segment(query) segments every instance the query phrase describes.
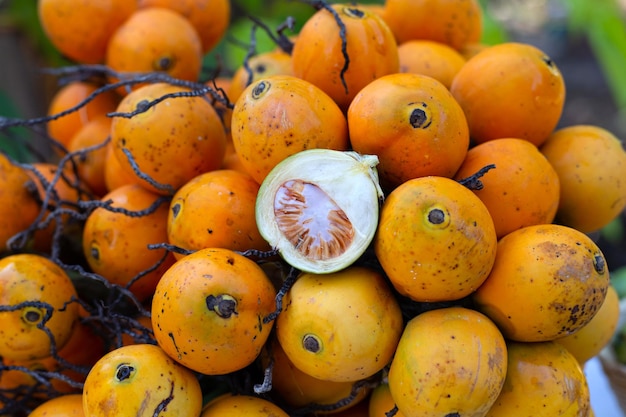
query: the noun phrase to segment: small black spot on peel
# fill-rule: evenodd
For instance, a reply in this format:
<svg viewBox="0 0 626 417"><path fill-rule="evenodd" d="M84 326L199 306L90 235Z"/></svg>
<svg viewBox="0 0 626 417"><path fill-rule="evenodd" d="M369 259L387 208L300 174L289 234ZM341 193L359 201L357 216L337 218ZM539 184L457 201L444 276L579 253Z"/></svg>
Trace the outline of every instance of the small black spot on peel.
<svg viewBox="0 0 626 417"><path fill-rule="evenodd" d="M602 275L604 274L606 264L604 258L599 254L595 254L594 257L594 263L593 261L595 271L599 274Z"/></svg>
<svg viewBox="0 0 626 417"><path fill-rule="evenodd" d="M214 311L219 317L227 319L233 315L237 315L237 302L232 296L225 294L216 296L212 295L206 296L206 304L209 311Z"/></svg>
<svg viewBox="0 0 626 417"><path fill-rule="evenodd" d="M436 225L443 223L445 220L445 213L440 209L436 208L431 210L430 210L428 214L428 221L433 224L438 224Z"/></svg>
<svg viewBox="0 0 626 417"><path fill-rule="evenodd" d="M100 255L99 251L97 247L92 247L90 251L90 254L93 259L97 261L100 259Z"/></svg>
<svg viewBox="0 0 626 417"><path fill-rule="evenodd" d="M318 337L314 335L310 334L308 334L303 337L302 342L304 349L312 353L317 353L322 350L321 349L321 343Z"/></svg>
<svg viewBox="0 0 626 417"><path fill-rule="evenodd" d="M415 108L411 113L409 120L410 123L413 128L419 128L426 129L431 125L432 121L428 117L425 111L421 108Z"/></svg>
<svg viewBox="0 0 626 417"><path fill-rule="evenodd" d="M173 333L171 332L169 332L168 335L172 341L173 344L175 349L178 354L178 355L180 359L181 355L178 346L177 346L175 338Z"/></svg>
<svg viewBox="0 0 626 417"><path fill-rule="evenodd" d="M549 57L549 56L546 55L542 56L542 61L546 63L549 67L554 67L555 65L554 61Z"/></svg>
<svg viewBox="0 0 626 417"><path fill-rule="evenodd" d="M363 18L366 14L361 10L357 8L352 7L348 7L344 9L344 12L347 16L355 18Z"/></svg>
<svg viewBox="0 0 626 417"><path fill-rule="evenodd" d="M266 81L262 80L263 81L258 82L252 90L251 94L252 98L257 99L261 97L270 87L270 83Z"/></svg>
<svg viewBox="0 0 626 417"><path fill-rule="evenodd" d="M173 218L175 219L179 213L181 208L181 204L179 203L175 203L172 207L171 209Z"/></svg>
<svg viewBox="0 0 626 417"><path fill-rule="evenodd" d="M126 380L130 378L134 372L135 368L129 364L125 363L123 363L118 365L116 370L115 377L118 382L121 382Z"/></svg>
<svg viewBox="0 0 626 417"><path fill-rule="evenodd" d="M174 399L174 394L175 386L174 381L170 381L170 391L167 397L162 400L157 406L153 415L155 417L160 416L161 412L165 410L170 402Z"/></svg>
<svg viewBox="0 0 626 417"><path fill-rule="evenodd" d="M155 68L153 68L157 71L167 71L171 69L174 65L174 61L172 58L168 57L162 57L156 61L155 64Z"/></svg>

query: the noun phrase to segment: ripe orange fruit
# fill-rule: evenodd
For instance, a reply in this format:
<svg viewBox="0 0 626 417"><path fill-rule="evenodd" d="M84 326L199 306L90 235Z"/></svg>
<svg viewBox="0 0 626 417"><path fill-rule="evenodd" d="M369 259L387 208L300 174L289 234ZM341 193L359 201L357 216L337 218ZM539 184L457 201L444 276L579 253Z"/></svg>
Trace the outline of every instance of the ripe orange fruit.
<svg viewBox="0 0 626 417"><path fill-rule="evenodd" d="M403 43L410 40L416 39L437 41L448 45L455 49L460 50L466 45L480 40L482 33L482 12L479 1L475 0L385 0L384 16L385 20L391 29L398 43Z"/></svg>
<svg viewBox="0 0 626 417"><path fill-rule="evenodd" d="M504 387L493 405L486 415L488 417L547 416L587 416L590 408L590 394L585 375L575 358L562 346L555 342L526 343L509 341L507 345L508 355L508 370Z"/></svg>
<svg viewBox="0 0 626 417"><path fill-rule="evenodd" d="M523 139L511 138L502 138L480 144L470 149L463 163L455 175L455 179L459 180L470 176L489 164L494 164L496 168L487 172L480 180L484 188L473 191L487 207L493 220L498 238L524 226L551 223L554 219L559 203L559 178L556 171L535 145Z"/></svg>
<svg viewBox="0 0 626 417"><path fill-rule="evenodd" d="M541 50L529 44L509 42L488 47L467 61L454 78L450 90L465 112L470 130L470 135L478 144L493 139L510 137L526 139L538 146L544 142L556 127L561 115L565 99L565 86L563 78L556 64Z"/></svg>
<svg viewBox="0 0 626 417"><path fill-rule="evenodd" d="M205 406L201 413L200 417L220 417L224 416L235 417L288 417L289 415L277 405L266 399L251 395L242 394L240 395L226 395L219 397Z"/></svg>
<svg viewBox="0 0 626 417"><path fill-rule="evenodd" d="M273 50L253 56L247 61L247 68L244 64L238 68L233 75L230 85L227 91L228 98L233 104L237 101L247 86L258 80L275 75L293 75L292 62L291 55L281 50Z"/></svg>
<svg viewBox="0 0 626 417"><path fill-rule="evenodd" d="M50 121L47 125L48 134L67 148L72 138L80 129L83 126L98 116L102 115L115 111L119 101L118 97L111 91L106 91L95 96L95 98L84 105L77 110L54 120ZM74 81L60 88L54 95L49 105L47 114L50 116L58 114L80 104L84 100L97 90L98 86L89 82L79 81Z"/></svg>
<svg viewBox="0 0 626 417"><path fill-rule="evenodd" d="M225 154L223 160L221 168L226 169L238 171L247 175L249 175L246 167L242 164L238 154L237 154L232 140L228 140L226 146Z"/></svg>
<svg viewBox="0 0 626 417"><path fill-rule="evenodd" d="M354 150L360 153L377 155L380 161L378 170L382 185L392 188L410 179L430 175L448 177L452 177L464 160L469 144L469 135L467 123L462 109L444 85L430 77L418 74L398 73L381 77L364 87L356 96L348 109L347 114L350 142Z"/></svg>
<svg viewBox="0 0 626 417"><path fill-rule="evenodd" d="M50 351L45 357L25 360L15 360L3 358L2 365L9 367L16 367L12 370L3 370L0 376L0 389L3 395L11 390L20 386L24 389L31 390L31 394L39 401L49 399L55 395L80 393L80 383L84 382L88 371L105 352L105 341L101 336L96 334L90 326L77 321L74 326L69 339L56 353L57 356L53 356ZM49 389L40 381L43 379L49 382Z"/></svg>
<svg viewBox="0 0 626 417"><path fill-rule="evenodd" d="M59 166L46 162L38 162L31 164L33 170L28 173L36 187L40 200L47 204L45 213L39 223L38 227L33 236L33 247L37 250L44 252L50 251L53 243L54 234L57 228L57 220L62 219L63 235L68 236L75 232L80 233L80 221L67 213L60 216L54 212L60 209L74 211L77 215L79 211L76 205L81 200L86 199L85 191L81 186L80 182L71 168L67 166L59 175ZM48 226L44 228L42 223L49 221ZM48 220L51 215L55 216Z"/></svg>
<svg viewBox="0 0 626 417"><path fill-rule="evenodd" d="M348 58L344 57L339 25L331 12L323 8L317 12L305 22L296 39L292 52L293 74L298 77L310 82L326 92L344 111L359 90L372 81L384 75L397 72L399 67L396 42L390 29L380 16L375 13L354 5L332 4L331 6L345 27L346 51Z"/></svg>
<svg viewBox="0 0 626 417"><path fill-rule="evenodd" d="M483 50L489 47L490 45L480 42L473 42L475 43L470 43L461 48L460 52L463 57L467 60Z"/></svg>
<svg viewBox="0 0 626 417"><path fill-rule="evenodd" d="M104 175L105 170L104 168L108 146L105 142L110 136L112 119L104 115L99 115L85 125L73 136L68 145L68 151L76 154L73 158L79 178L86 186L91 191L98 196L106 194L107 190Z"/></svg>
<svg viewBox="0 0 626 417"><path fill-rule="evenodd" d="M103 62L109 40L114 32L137 8L136 2L124 0L39 0L37 4L39 21L47 37L56 48L64 55L70 59L85 64L95 64Z"/></svg>
<svg viewBox="0 0 626 417"><path fill-rule="evenodd" d="M156 414L162 417L185 416L199 416L202 409L202 394L199 382L194 373L175 362L159 347L151 344L137 344L118 348L108 353L98 360L89 373L84 384L83 397L83 407L86 415L95 417L116 416L127 416L148 417Z"/></svg>
<svg viewBox="0 0 626 417"><path fill-rule="evenodd" d="M394 354L403 326L401 311L397 301L382 274L373 269L357 266L351 266L338 272L323 274L301 273L283 300L284 308L276 320L276 336L287 357L301 371L318 379L340 382L360 380L372 376L388 364Z"/></svg>
<svg viewBox="0 0 626 417"><path fill-rule="evenodd" d="M164 72L175 78L192 81L197 81L201 70L202 60L202 43L197 31L187 18L172 10L160 7L150 7L137 10L128 20L116 30L108 43L105 64L117 72Z"/></svg>
<svg viewBox="0 0 626 417"><path fill-rule="evenodd" d="M208 101L201 97L177 97L166 99L132 117L114 117L111 129L111 140L116 157L126 172L137 176L133 169L125 152L129 152L141 171L148 176L166 187L158 188L143 179L139 183L148 189L163 194L172 194L184 184L199 174L220 168L225 151L226 137L223 125L215 110ZM162 83L145 85L125 97L117 108L117 112L130 113L152 101L166 95L189 90Z"/></svg>
<svg viewBox="0 0 626 417"><path fill-rule="evenodd" d="M0 306L16 308L0 312L0 356L12 360L25 360L45 358L51 354L51 347L54 342L57 349L61 349L68 341L78 317L78 304L71 300L78 297L72 282L66 272L49 259L39 255L27 254L13 254L0 259Z"/></svg>
<svg viewBox="0 0 626 417"><path fill-rule="evenodd" d="M230 20L231 9L229 0L138 0L138 8L157 7L162 7L171 9L179 13L190 21L198 33L202 44L202 52L207 53L215 47L225 34Z"/></svg>
<svg viewBox="0 0 626 417"><path fill-rule="evenodd" d="M163 249L150 250L148 244L167 243L167 230L168 202L164 201L157 208L142 215L130 215L101 207L95 209L86 220L83 232L82 246L84 255L92 270L115 284L126 287L142 301L151 296L160 277L174 261L174 257ZM147 210L156 203L159 196L136 184L132 184L119 187L102 197L102 202L110 201L110 207L136 212ZM139 277L139 274L153 266L157 268ZM165 257L164 261L157 266L160 260Z"/></svg>
<svg viewBox="0 0 626 417"><path fill-rule="evenodd" d="M198 176L181 187L174 196L171 202L167 222L168 241L175 246L190 250L196 250L204 248L223 248L239 251L245 251L249 249L270 250L269 244L262 237L257 227L255 215L255 205L259 184L249 175L235 170L215 170ZM174 254L179 259L184 255Z"/></svg>
<svg viewBox="0 0 626 417"><path fill-rule="evenodd" d="M331 411L324 410L325 407L331 407L340 401L350 397L358 381L331 381L318 379L298 369L289 359L276 339L270 339L266 346L265 351L262 355L264 366L268 366L270 359L272 364L272 394L276 394L275 401L286 404L291 408L299 408L308 406L312 404L321 406L315 411L316 415L334 414L339 411L349 408L366 399L370 391L366 385L357 389L356 396L346 405L341 404Z"/></svg>
<svg viewBox="0 0 626 417"><path fill-rule="evenodd" d="M388 383L383 382L373 389L369 399L368 410L369 414L368 417L387 417L387 413L391 411L396 405L391 394ZM394 417L407 417L398 409Z"/></svg>
<svg viewBox="0 0 626 417"><path fill-rule="evenodd" d="M443 84L449 89L454 77L467 60L458 51L443 43L434 41L417 40L410 40L398 45L399 67L399 72L423 74L435 78Z"/></svg>
<svg viewBox="0 0 626 417"><path fill-rule="evenodd" d="M456 181L443 177L430 176L413 179L402 184L388 195L382 208L377 233L374 239L374 247L376 255L391 282L400 293L417 301L448 301L460 299L474 292L487 278L496 257L497 239L494 226L488 210L476 195Z"/></svg>
<svg viewBox="0 0 626 417"><path fill-rule="evenodd" d="M600 229L617 217L626 208L626 152L620 140L615 135L603 128L591 125L575 125L562 128L554 132L542 146L540 150L557 172L561 185L559 205L555 221L587 233Z"/></svg>
<svg viewBox="0 0 626 417"><path fill-rule="evenodd" d="M346 150L349 146L347 121L341 110L326 93L311 83L295 77L286 75L276 75L259 80L246 88L235 104L232 117L231 134L235 150L247 172L260 184L270 171L280 162L289 156L306 149L321 148L339 150Z"/></svg>
<svg viewBox="0 0 626 417"><path fill-rule="evenodd" d="M614 287L612 285L608 287L606 296L599 310L589 322L574 333L564 337L554 340L564 346L578 361L582 366L589 360L600 353L604 347L608 345L612 340L617 328L620 313L619 310L619 297Z"/></svg>
<svg viewBox="0 0 626 417"><path fill-rule="evenodd" d="M142 180L133 173L127 172L122 166L115 155L113 146L110 141L106 148L106 157L104 165L104 178L107 192L113 191L115 189L120 186L130 184L139 184Z"/></svg>
<svg viewBox="0 0 626 417"><path fill-rule="evenodd" d="M38 203L36 186L29 175L27 170L15 164L7 157L2 153L0 153L0 253L8 249L7 245L7 241L16 234L25 230L36 220L40 212L40 206Z"/></svg>
<svg viewBox="0 0 626 417"><path fill-rule="evenodd" d="M507 347L503 336L494 323L481 313L471 309L460 307L447 307L428 311L416 316L408 322L401 337L389 370L388 378L389 388L392 397L399 409L406 417L477 416L484 415L496 400L504 384L507 373Z"/></svg>
<svg viewBox="0 0 626 417"><path fill-rule="evenodd" d="M229 249L217 248L206 248L185 256L164 273L156 288L152 302L152 319L154 335L159 345L172 359L197 372L210 375L222 375L240 370L249 365L258 357L273 327L273 323L264 323L264 318L275 310L275 293L274 286L265 273L255 262Z"/></svg>
<svg viewBox="0 0 626 417"><path fill-rule="evenodd" d="M50 399L37 406L29 415L29 417L58 417L62 416L67 417L84 417L85 415L83 409L82 394L78 393L79 394L69 394Z"/></svg>
<svg viewBox="0 0 626 417"><path fill-rule="evenodd" d="M600 308L605 298L609 284L609 274L604 256L595 243L586 235L572 228L553 224L522 227L499 239L495 263L487 279L472 295L476 308L488 316L498 325L505 336L511 340L526 342L548 341L574 333L590 321Z"/></svg>

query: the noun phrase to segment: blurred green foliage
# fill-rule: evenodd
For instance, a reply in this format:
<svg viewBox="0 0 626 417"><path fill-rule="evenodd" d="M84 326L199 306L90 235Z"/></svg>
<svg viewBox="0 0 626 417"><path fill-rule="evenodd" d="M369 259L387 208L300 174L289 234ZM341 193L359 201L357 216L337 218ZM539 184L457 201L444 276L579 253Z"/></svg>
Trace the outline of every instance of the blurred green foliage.
<svg viewBox="0 0 626 417"><path fill-rule="evenodd" d="M626 110L626 78L623 71L626 67L626 25L623 11L616 0L561 0L565 5L568 11L568 22L571 35L579 35L586 36L610 86L613 98L620 109Z"/></svg>

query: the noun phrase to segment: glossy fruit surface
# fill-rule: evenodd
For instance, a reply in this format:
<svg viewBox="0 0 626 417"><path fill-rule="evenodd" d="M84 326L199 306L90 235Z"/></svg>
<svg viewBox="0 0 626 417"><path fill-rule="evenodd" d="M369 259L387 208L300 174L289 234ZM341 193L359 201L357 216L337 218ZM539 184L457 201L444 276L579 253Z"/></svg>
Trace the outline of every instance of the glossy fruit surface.
<svg viewBox="0 0 626 417"><path fill-rule="evenodd" d="M523 227L499 239L495 263L488 277L472 296L478 308L497 323L503 333L508 339L526 342L548 341L574 333L592 319L603 303L609 286L609 277L605 257L595 243L586 235L572 228L553 224Z"/></svg>
<svg viewBox="0 0 626 417"><path fill-rule="evenodd" d="M0 155L0 252L5 251L8 247L8 240L18 233L28 228L36 219L40 211L40 206L37 201L37 188L25 169L17 165L1 152Z"/></svg>
<svg viewBox="0 0 626 417"><path fill-rule="evenodd" d="M459 180L469 177L490 164L496 166L479 179L484 187L474 191L488 209L493 220L498 238L524 226L552 223L559 205L560 187L559 177L550 163L534 145L526 140L515 138L502 138L479 144L469 150L463 163L455 175L455 179Z"/></svg>
<svg viewBox="0 0 626 417"><path fill-rule="evenodd" d="M507 373L507 349L504 338L494 323L481 313L461 307L446 307L425 312L415 317L408 322L402 335L389 370L388 380L391 394L400 411L407 417L428 417L458 415L478 416L485 415L498 396L503 386Z"/></svg>
<svg viewBox="0 0 626 417"><path fill-rule="evenodd" d="M486 416L491 417L507 417L536 416L540 417L565 416L587 416L590 408L590 395L585 375L575 358L562 346L554 342L527 343L515 342L509 342L507 346L508 350L508 370L505 383L500 394Z"/></svg>
<svg viewBox="0 0 626 417"><path fill-rule="evenodd" d="M386 417L388 413L396 407L396 404L391 395L388 383L382 382L375 388L373 390L369 398L368 411L368 417ZM404 413L399 410L397 410L394 417L405 417Z"/></svg>
<svg viewBox="0 0 626 417"><path fill-rule="evenodd" d="M47 37L60 52L72 60L86 64L98 64L104 60L108 43L115 30L131 16L137 8L136 2L124 0L100 0L96 1L84 0L39 0L37 4L38 18Z"/></svg>
<svg viewBox="0 0 626 417"><path fill-rule="evenodd" d="M248 395L225 395L208 404L202 411L200 417L220 417L224 416L235 417L288 417L288 414L278 406L269 401L259 397Z"/></svg>
<svg viewBox="0 0 626 417"><path fill-rule="evenodd" d="M250 249L269 250L270 247L260 234L255 219L255 204L259 186L250 175L232 170L215 170L198 176L181 187L174 196L170 204L167 223L168 242L184 249L193 250L214 247L243 251ZM177 254L177 258L183 257Z"/></svg>
<svg viewBox="0 0 626 417"><path fill-rule="evenodd" d="M318 379L334 381L355 381L372 376L389 362L394 353L403 326L400 308L383 276L374 270L353 265L339 272L327 274L302 273L284 299L284 308L276 322L277 338L290 361L300 370Z"/></svg>
<svg viewBox="0 0 626 417"><path fill-rule="evenodd" d="M117 72L164 72L175 78L191 81L197 81L201 71L202 51L202 42L197 31L188 19L171 9L160 7L149 7L137 10L115 31L108 43L105 60L106 65Z"/></svg>
<svg viewBox="0 0 626 417"><path fill-rule="evenodd" d="M215 47L225 34L231 17L231 5L229 0L138 0L138 8L157 7L161 7L168 8L177 12L189 20L197 32L200 38L202 46L202 52L207 53Z"/></svg>
<svg viewBox="0 0 626 417"><path fill-rule="evenodd" d="M311 410L321 415L332 414L353 406L358 402L365 401L370 390L366 385L358 389L354 386L360 382L346 381L331 381L318 379L300 370L291 362L278 342L275 338L271 338L262 357L264 366L268 366L270 359L272 363L272 392L278 396L277 401L287 404L292 408L303 408L315 404ZM353 390L356 390L354 397L346 405L340 403L351 397Z"/></svg>
<svg viewBox="0 0 626 417"><path fill-rule="evenodd" d="M399 72L423 74L434 78L441 82L446 88L450 88L453 79L463 65L465 64L466 60L457 50L443 43L434 41L414 39L404 42L398 45L399 64Z"/></svg>
<svg viewBox="0 0 626 417"><path fill-rule="evenodd" d="M447 301L461 299L476 290L487 278L496 257L497 239L493 222L486 207L474 193L456 181L443 177L420 177L405 182L388 195L382 208L374 246L376 256L396 290L416 301Z"/></svg>
<svg viewBox="0 0 626 417"><path fill-rule="evenodd" d="M277 164L289 156L304 150L318 148L341 150L347 150L349 146L347 121L341 110L326 93L311 83L293 76L275 75L255 82L246 88L235 104L232 117L231 132L234 147L241 163L259 184Z"/></svg>
<svg viewBox="0 0 626 417"><path fill-rule="evenodd" d="M85 417L82 404L82 394L67 394L69 395L64 395L48 400L41 404L30 413L28 417Z"/></svg>
<svg viewBox="0 0 626 417"><path fill-rule="evenodd" d="M85 381L83 395L83 407L86 415L96 417L133 415L139 417L158 416L199 416L202 405L202 393L198 380L194 373L175 362L160 347L149 344L138 344L118 348L106 354L93 366Z"/></svg>
<svg viewBox="0 0 626 417"><path fill-rule="evenodd" d="M582 366L589 360L600 353L602 349L610 343L617 329L619 320L619 298L615 288L611 285L608 289L604 302L598 311L589 322L574 333L562 338L555 339L555 341L566 347L569 352L575 357Z"/></svg>
<svg viewBox="0 0 626 417"><path fill-rule="evenodd" d="M357 6L338 4L331 4L332 12L323 8L310 17L300 31L294 45L292 53L293 71L294 75L312 83L328 94L344 111L359 90L372 81L381 76L397 72L399 67L397 44L390 29L380 16ZM344 47L340 33L341 29L333 13L335 13L345 28L345 34L347 61L342 51Z"/></svg>
<svg viewBox="0 0 626 417"><path fill-rule="evenodd" d="M152 303L152 324L157 342L170 357L193 370L204 374L219 375L237 371L249 365L256 359L269 336L274 322L265 323L263 319L275 310L274 287L264 271L253 261L231 250L219 248L207 248L195 252L177 261L162 277L157 286Z"/></svg>
<svg viewBox="0 0 626 417"><path fill-rule="evenodd" d="M104 175L104 167L107 154L108 142L110 134L112 119L103 114L96 117L82 127L72 138L68 144L68 151L72 152L76 155L73 159L76 164L76 169L79 177L82 181L87 189L91 190L95 195L100 196L106 194L107 190Z"/></svg>
<svg viewBox="0 0 626 417"><path fill-rule="evenodd" d="M67 84L59 88L55 93L52 98L47 111L48 116L58 115L75 107L80 106L77 110L64 115L48 122L47 127L48 134L63 145L67 147L71 141L72 137L87 123L97 117L115 111L119 101L118 97L111 91L96 94L99 85L83 81L75 81ZM83 104L92 94L95 94L94 99Z"/></svg>
<svg viewBox="0 0 626 417"><path fill-rule="evenodd" d="M237 101L245 89L252 83L271 76L278 75L293 75L291 55L281 50L275 50L258 54L253 56L247 61L246 65L243 65L236 69L232 77L230 85L227 91L229 100L233 103Z"/></svg>
<svg viewBox="0 0 626 417"><path fill-rule="evenodd" d="M127 288L142 301L151 296L161 276L174 261L174 256L163 249L149 249L147 245L167 242L167 231L168 201L160 200L158 195L138 185L123 185L102 197L102 202L108 202L108 207L100 207L91 212L86 221L83 231L82 247L85 258L92 270L112 283Z"/></svg>
<svg viewBox="0 0 626 417"><path fill-rule="evenodd" d="M383 15L398 42L402 43L414 39L423 39L437 41L448 45L458 50L462 49L466 45L480 40L482 32L482 13L479 2L475 0L386 0Z"/></svg>
<svg viewBox="0 0 626 417"><path fill-rule="evenodd" d="M626 185L623 180L626 176L626 152L620 140L614 134L599 126L587 125L575 125L562 128L554 132L542 146L541 151L552 165L558 174L561 185L560 201L556 221L586 233L598 230L616 218L626 208Z"/></svg>
<svg viewBox="0 0 626 417"><path fill-rule="evenodd" d="M162 185L157 187L142 179L140 183L148 189L164 194L172 194L185 183L199 174L220 168L225 151L226 137L222 123L214 108L203 97L178 97L166 99L131 117L115 117L111 129L111 140L116 157L126 172L138 176L129 161L128 152L141 172ZM175 94L189 90L163 83L158 83L142 87L125 97L117 108L118 112L131 113L168 94Z"/></svg>
<svg viewBox="0 0 626 417"><path fill-rule="evenodd" d="M31 254L14 254L0 259L0 306L4 307L0 313L0 355L6 359L25 360L42 358L50 355L52 343L60 350L69 339L78 316L78 305L72 301L78 295L67 273L53 262L43 256Z"/></svg>
<svg viewBox="0 0 626 417"><path fill-rule="evenodd" d="M545 141L555 128L561 116L565 100L565 85L562 74L556 64L545 52L530 44L510 42L491 46L483 50L467 61L454 78L450 90L465 112L469 126L471 137L478 143L499 138L511 137L525 139L539 146Z"/></svg>
<svg viewBox="0 0 626 417"><path fill-rule="evenodd" d="M430 77L418 74L399 73L381 77L360 90L352 102L347 113L350 142L354 150L361 153L377 155L380 161L378 169L381 181L387 188L393 188L408 180L423 176L435 176L452 177L465 158L469 144L469 133L466 119L462 109L444 85Z"/></svg>

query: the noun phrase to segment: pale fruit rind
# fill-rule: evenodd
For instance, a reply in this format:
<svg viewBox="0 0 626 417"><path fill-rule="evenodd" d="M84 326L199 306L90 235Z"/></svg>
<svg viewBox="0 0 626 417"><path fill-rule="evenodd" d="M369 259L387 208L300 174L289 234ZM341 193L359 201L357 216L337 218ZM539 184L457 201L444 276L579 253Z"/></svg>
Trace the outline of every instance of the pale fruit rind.
<svg viewBox="0 0 626 417"><path fill-rule="evenodd" d="M326 273L335 272L351 265L363 254L372 240L377 228L380 205L383 195L379 185L376 167L378 160L377 156L324 149L312 149L299 152L282 161L270 173L261 185L256 202L256 220L261 234L281 255L290 265L303 271L314 273Z"/></svg>

